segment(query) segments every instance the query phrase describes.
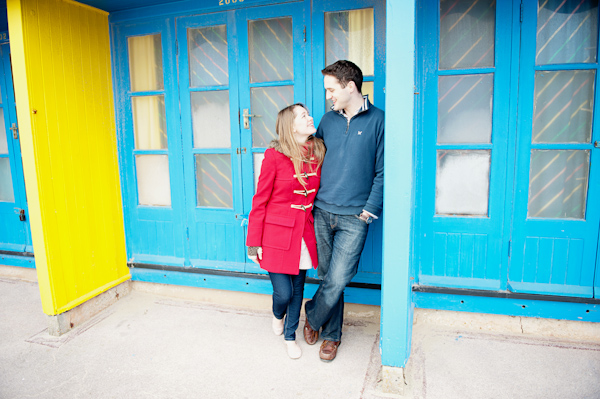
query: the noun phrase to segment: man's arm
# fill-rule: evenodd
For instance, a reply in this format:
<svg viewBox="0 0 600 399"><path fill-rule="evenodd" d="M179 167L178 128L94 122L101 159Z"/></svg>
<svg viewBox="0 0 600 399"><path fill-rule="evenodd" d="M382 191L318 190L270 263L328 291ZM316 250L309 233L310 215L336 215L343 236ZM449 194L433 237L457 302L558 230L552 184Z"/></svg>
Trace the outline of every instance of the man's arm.
<svg viewBox="0 0 600 399"><path fill-rule="evenodd" d="M365 211L377 217L380 215L383 208L383 187L384 165L384 126L382 120L378 128L375 159L375 174L370 194L366 204L363 209Z"/></svg>

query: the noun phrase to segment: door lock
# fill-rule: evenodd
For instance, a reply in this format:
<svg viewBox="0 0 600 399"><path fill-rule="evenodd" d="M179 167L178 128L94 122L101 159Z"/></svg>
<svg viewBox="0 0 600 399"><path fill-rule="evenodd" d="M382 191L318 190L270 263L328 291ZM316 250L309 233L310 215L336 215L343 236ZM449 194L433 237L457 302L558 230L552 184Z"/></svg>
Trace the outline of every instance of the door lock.
<svg viewBox="0 0 600 399"><path fill-rule="evenodd" d="M26 218L24 209L21 209L19 213L19 220L22 221L26 221Z"/></svg>
<svg viewBox="0 0 600 399"><path fill-rule="evenodd" d="M243 110L243 123L244 129L249 129L250 127L250 118L253 117L261 117L261 115L253 115L249 113L249 108L248 110L247 108Z"/></svg>
<svg viewBox="0 0 600 399"><path fill-rule="evenodd" d="M13 134L13 138L16 139L18 139L18 129L16 125L16 123L12 123L12 126L10 128Z"/></svg>

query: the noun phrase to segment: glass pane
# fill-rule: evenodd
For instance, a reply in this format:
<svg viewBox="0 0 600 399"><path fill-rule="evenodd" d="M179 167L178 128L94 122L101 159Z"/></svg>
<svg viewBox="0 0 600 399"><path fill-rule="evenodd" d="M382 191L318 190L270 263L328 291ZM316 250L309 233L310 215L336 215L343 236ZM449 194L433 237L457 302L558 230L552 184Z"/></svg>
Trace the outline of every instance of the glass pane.
<svg viewBox="0 0 600 399"><path fill-rule="evenodd" d="M163 78L163 70L162 57L161 38L160 34L153 35L132 37L128 37L129 51L129 63L130 71L131 91L135 92L139 91L160 90L164 89Z"/></svg>
<svg viewBox="0 0 600 399"><path fill-rule="evenodd" d="M280 18L278 19L258 20L249 22L249 44L250 66L250 79L252 83L288 80L293 80L293 53L292 30L292 18Z"/></svg>
<svg viewBox="0 0 600 399"><path fill-rule="evenodd" d="M489 178L491 156L489 150L449 150L437 150L436 192L436 214L453 215L471 215L486 216L488 212Z"/></svg>
<svg viewBox="0 0 600 399"><path fill-rule="evenodd" d="M535 87L532 143L588 143L591 139L594 91L595 71L577 70L573 71L535 71Z"/></svg>
<svg viewBox="0 0 600 399"><path fill-rule="evenodd" d="M167 149L167 139L166 120L164 96L159 95L157 96L148 96L132 97L132 108L134 125L135 149Z"/></svg>
<svg viewBox="0 0 600 399"><path fill-rule="evenodd" d="M589 170L589 151L585 150L532 150L531 154L528 217L551 218L570 218L583 219L585 215Z"/></svg>
<svg viewBox="0 0 600 399"><path fill-rule="evenodd" d="M477 75L447 76L439 77L438 106L438 143L490 143L491 139L492 125L493 79L493 74Z"/></svg>
<svg viewBox="0 0 600 399"><path fill-rule="evenodd" d="M363 81L361 91L363 95L367 95L369 100L373 105L374 103L374 82L370 81L367 82ZM326 112L330 111L332 106L333 106L333 102L330 100L326 99L325 106L325 112ZM325 93L322 95L325 97Z"/></svg>
<svg viewBox="0 0 600 399"><path fill-rule="evenodd" d="M440 69L451 69L475 67L489 67L494 66L495 12L495 0L485 0L473 2L472 0L440 0L440 56L439 65Z"/></svg>
<svg viewBox="0 0 600 399"><path fill-rule="evenodd" d="M228 57L226 25L219 26L196 29L188 29L188 45L189 55L190 85L193 87L198 87L220 85L228 85Z"/></svg>
<svg viewBox="0 0 600 399"><path fill-rule="evenodd" d="M538 3L536 64L546 64L579 63L592 63L596 61L597 44L598 4L597 0L545 0Z"/></svg>
<svg viewBox="0 0 600 399"><path fill-rule="evenodd" d="M254 165L254 183L255 193L256 191L259 177L264 157L264 153L256 153L253 155Z"/></svg>
<svg viewBox="0 0 600 399"><path fill-rule="evenodd" d="M8 158L0 158L0 201L7 202L14 202L14 197L12 181L10 163Z"/></svg>
<svg viewBox="0 0 600 399"><path fill-rule="evenodd" d="M191 94L192 117L193 123L194 148L229 148L231 145L229 95L229 91L195 92Z"/></svg>
<svg viewBox="0 0 600 399"><path fill-rule="evenodd" d="M281 87L251 88L251 106L252 114L259 115L252 118L252 133L253 147L267 147L271 140L276 138L275 123L278 112L283 108L293 103L293 86L279 86Z"/></svg>
<svg viewBox="0 0 600 399"><path fill-rule="evenodd" d="M353 62L360 67L364 76L370 76L374 75L374 23L373 8L349 11L325 13L325 53L326 65L329 65L339 60L348 60Z"/></svg>
<svg viewBox="0 0 600 399"><path fill-rule="evenodd" d="M8 146L6 133L6 129L3 110L4 109L0 108L0 154L8 154Z"/></svg>
<svg viewBox="0 0 600 399"><path fill-rule="evenodd" d="M136 159L138 198L140 205L161 206L171 206L171 199L168 156L166 155L137 155Z"/></svg>
<svg viewBox="0 0 600 399"><path fill-rule="evenodd" d="M197 203L198 206L225 208L233 208L232 185L232 179L231 158L230 154L196 154Z"/></svg>

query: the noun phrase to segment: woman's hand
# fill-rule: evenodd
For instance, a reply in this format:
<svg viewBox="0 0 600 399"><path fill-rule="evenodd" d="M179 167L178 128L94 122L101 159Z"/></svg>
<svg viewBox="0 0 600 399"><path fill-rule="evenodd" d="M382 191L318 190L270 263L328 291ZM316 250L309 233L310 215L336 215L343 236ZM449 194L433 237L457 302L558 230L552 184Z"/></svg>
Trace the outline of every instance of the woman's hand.
<svg viewBox="0 0 600 399"><path fill-rule="evenodd" d="M254 262L258 264L261 259L262 261L262 247L248 247L248 258L252 260Z"/></svg>

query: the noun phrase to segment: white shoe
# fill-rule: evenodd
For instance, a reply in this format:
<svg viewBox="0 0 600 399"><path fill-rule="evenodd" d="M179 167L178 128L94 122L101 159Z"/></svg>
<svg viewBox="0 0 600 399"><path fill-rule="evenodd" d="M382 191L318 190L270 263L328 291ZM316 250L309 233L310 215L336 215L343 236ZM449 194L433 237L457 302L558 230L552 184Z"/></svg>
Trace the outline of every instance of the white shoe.
<svg viewBox="0 0 600 399"><path fill-rule="evenodd" d="M272 322L272 328L275 335L282 335L284 327L284 319L278 319L275 317L273 317Z"/></svg>
<svg viewBox="0 0 600 399"><path fill-rule="evenodd" d="M298 344L294 341L286 341L286 343L288 355L291 359L297 359L301 357L302 353L301 349Z"/></svg>

